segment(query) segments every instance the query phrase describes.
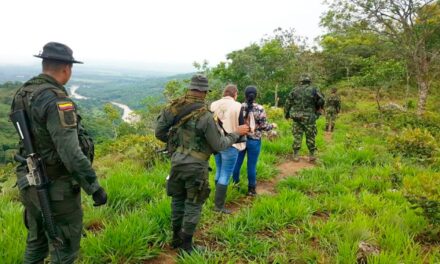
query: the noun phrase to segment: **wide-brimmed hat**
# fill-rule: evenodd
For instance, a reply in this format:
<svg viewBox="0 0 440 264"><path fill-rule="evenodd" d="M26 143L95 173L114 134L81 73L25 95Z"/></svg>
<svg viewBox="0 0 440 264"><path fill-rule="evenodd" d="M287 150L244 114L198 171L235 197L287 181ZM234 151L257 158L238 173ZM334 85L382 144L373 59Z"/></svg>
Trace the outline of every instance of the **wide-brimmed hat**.
<svg viewBox="0 0 440 264"><path fill-rule="evenodd" d="M73 52L71 48L64 44L55 42L50 42L43 46L43 51L38 54L33 56L36 57L48 60L53 60L62 62L73 63L78 63L82 64L83 62L75 60L73 56Z"/></svg>
<svg viewBox="0 0 440 264"><path fill-rule="evenodd" d="M200 74L196 74L191 78L191 82L188 89L193 90L206 91L210 91L208 81L208 79L204 76Z"/></svg>

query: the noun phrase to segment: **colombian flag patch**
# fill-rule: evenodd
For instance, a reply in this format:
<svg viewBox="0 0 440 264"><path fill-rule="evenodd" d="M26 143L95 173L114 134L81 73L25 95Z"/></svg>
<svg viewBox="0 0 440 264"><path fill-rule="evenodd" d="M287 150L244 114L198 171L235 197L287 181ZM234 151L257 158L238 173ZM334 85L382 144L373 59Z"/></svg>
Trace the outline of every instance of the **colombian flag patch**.
<svg viewBox="0 0 440 264"><path fill-rule="evenodd" d="M71 102L58 102L57 104L59 111L70 111L75 109L74 104Z"/></svg>

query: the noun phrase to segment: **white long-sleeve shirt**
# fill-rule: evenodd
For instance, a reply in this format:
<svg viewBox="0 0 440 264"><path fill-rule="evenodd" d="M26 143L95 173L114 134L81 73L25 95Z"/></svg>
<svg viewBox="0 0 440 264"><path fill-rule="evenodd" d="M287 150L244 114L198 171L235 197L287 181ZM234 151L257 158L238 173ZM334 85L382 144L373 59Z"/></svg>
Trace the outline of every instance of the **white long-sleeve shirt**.
<svg viewBox="0 0 440 264"><path fill-rule="evenodd" d="M240 113L242 105L238 102L231 96L225 96L223 98L213 102L210 107L210 110L215 114L213 115L222 122L224 130L228 133L231 133L238 130ZM232 146L241 151L245 149L245 143L237 143Z"/></svg>

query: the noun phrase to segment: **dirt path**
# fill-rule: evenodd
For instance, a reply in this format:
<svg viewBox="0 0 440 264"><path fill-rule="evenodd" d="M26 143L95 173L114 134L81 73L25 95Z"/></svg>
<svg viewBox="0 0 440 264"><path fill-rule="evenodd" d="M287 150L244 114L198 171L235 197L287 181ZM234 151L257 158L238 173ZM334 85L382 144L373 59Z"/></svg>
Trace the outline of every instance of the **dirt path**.
<svg viewBox="0 0 440 264"><path fill-rule="evenodd" d="M258 182L257 191L258 195L276 195L276 184L285 178L296 175L300 171L304 169L310 168L315 166L315 164L308 162L306 157L301 157L299 162L296 162L289 160L282 163L277 166L279 172L277 176L270 180ZM168 247L155 258L143 263L157 264L159 263L172 264L176 263L177 257L177 252ZM248 206L253 202L253 198L248 196L244 197L226 204L226 207L231 210L233 214ZM197 240L202 242L205 246L209 246L210 242L206 234L209 229L209 225L198 229L196 233ZM327 143L332 141L332 132L324 132L324 138Z"/></svg>
<svg viewBox="0 0 440 264"><path fill-rule="evenodd" d="M325 131L324 134L324 138L326 142L330 142L332 139L332 132L329 132Z"/></svg>
<svg viewBox="0 0 440 264"><path fill-rule="evenodd" d="M315 164L310 163L307 161L307 157L301 157L300 162L287 161L282 163L277 166L279 173L276 177L270 180L260 182L257 186L257 191L258 195L276 195L276 186L278 182L287 177L293 176L301 170L315 166ZM166 247L163 252L159 254L156 258L145 261L144 263L155 264L163 263L166 264L172 264L176 263L177 251L170 248ZM254 198L246 196L240 199L231 202L226 205L227 208L231 210L233 214L237 213L241 209L251 204ZM208 227L201 227L197 232L196 236L198 241L203 241L205 245L209 245L209 241L206 240L208 239L206 236Z"/></svg>
<svg viewBox="0 0 440 264"><path fill-rule="evenodd" d="M178 258L177 250L173 250L173 249L167 246L168 247L163 248L164 252L163 250L157 257L145 261L144 264L173 264L177 263L177 256Z"/></svg>
<svg viewBox="0 0 440 264"><path fill-rule="evenodd" d="M298 172L303 169L310 168L316 165L308 162L306 157L301 157L300 161L298 162L291 161L287 161L278 165L277 167L280 172L276 177L268 181L264 181L258 184L257 189L257 193L262 195L266 194L267 195L274 195L276 192L275 188L277 183L283 179L287 177L295 175Z"/></svg>

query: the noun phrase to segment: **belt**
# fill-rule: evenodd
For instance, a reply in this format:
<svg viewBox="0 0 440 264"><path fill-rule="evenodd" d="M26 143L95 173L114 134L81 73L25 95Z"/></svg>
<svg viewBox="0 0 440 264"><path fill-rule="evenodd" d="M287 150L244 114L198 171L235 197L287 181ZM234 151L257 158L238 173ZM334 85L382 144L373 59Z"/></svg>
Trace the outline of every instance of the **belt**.
<svg viewBox="0 0 440 264"><path fill-rule="evenodd" d="M177 152L189 155L197 159L206 161L209 160L210 154L205 153L201 152L199 152L179 146L176 150L176 152Z"/></svg>
<svg viewBox="0 0 440 264"><path fill-rule="evenodd" d="M61 176L69 175L70 174L63 164L57 164L53 165L46 165L46 168L47 176L52 180L59 178Z"/></svg>

